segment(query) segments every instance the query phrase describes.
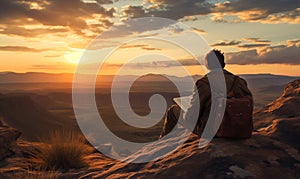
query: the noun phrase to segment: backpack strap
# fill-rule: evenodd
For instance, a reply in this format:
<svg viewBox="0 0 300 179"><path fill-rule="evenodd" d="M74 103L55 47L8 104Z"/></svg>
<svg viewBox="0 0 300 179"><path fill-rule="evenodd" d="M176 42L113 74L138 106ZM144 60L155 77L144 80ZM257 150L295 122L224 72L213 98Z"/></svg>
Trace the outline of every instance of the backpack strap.
<svg viewBox="0 0 300 179"><path fill-rule="evenodd" d="M233 84L230 89L227 95L227 97L231 98L234 97L236 88L238 87L239 81L240 81L238 76L235 75L234 78Z"/></svg>

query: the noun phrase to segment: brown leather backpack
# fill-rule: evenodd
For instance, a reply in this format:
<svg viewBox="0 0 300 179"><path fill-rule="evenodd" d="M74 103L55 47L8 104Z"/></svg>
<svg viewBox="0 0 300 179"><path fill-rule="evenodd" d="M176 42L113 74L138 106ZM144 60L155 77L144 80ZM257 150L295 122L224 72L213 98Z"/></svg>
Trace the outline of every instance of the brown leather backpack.
<svg viewBox="0 0 300 179"><path fill-rule="evenodd" d="M252 117L253 109L253 100L251 96L244 96L236 91L239 84L239 80L240 80L238 76L236 76L235 75L233 84L227 95L227 99L222 98L227 101L226 102L226 106L224 116L221 124L217 132L216 137L233 138L250 138L252 134L253 128L253 121Z"/></svg>

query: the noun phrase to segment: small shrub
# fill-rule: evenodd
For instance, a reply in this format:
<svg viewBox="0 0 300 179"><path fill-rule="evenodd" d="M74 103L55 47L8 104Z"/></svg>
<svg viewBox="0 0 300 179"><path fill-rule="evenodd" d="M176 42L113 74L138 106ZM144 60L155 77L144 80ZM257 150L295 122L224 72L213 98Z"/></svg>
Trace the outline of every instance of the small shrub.
<svg viewBox="0 0 300 179"><path fill-rule="evenodd" d="M49 169L66 169L66 170L74 168L80 168L86 166L85 156L92 151L91 147L86 144L83 136L79 134L74 132L59 131L55 131L50 133L48 137L41 138L41 143L39 147L38 152L33 153L35 163L38 164L38 167Z"/></svg>

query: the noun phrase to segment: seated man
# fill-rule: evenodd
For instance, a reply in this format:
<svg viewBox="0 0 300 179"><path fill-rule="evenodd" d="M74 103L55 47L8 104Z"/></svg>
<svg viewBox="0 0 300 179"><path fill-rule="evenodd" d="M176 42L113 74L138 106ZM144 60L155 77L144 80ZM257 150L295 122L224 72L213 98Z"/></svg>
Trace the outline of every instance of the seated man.
<svg viewBox="0 0 300 179"><path fill-rule="evenodd" d="M194 133L200 136L205 128L210 112L211 108L211 91L208 79L208 75L214 73L218 69L222 68L224 75L227 88L227 94L233 85L236 76L224 69L225 65L224 59L224 55L218 50L212 50L206 55L205 59L206 67L211 71L206 75L197 81L194 88L193 99L197 98L200 99L199 104L201 109L198 109L199 113L197 123L195 128L193 132ZM167 135L175 126L177 122L181 112L180 106L176 105L172 105L168 110L166 114L163 130L160 137ZM245 80L240 77L235 91L243 96L249 96L252 100L252 95L250 91L247 86L247 84ZM185 115L189 115L193 109L193 102L187 111ZM217 66L214 62L216 60L216 56L219 63Z"/></svg>

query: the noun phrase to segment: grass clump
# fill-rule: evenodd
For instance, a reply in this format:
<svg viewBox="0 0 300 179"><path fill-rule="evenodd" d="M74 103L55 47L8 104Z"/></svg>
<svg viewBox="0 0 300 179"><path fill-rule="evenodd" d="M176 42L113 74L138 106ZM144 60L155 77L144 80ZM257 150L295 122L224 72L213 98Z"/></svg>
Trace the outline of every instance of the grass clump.
<svg viewBox="0 0 300 179"><path fill-rule="evenodd" d="M86 144L83 136L77 133L68 131L54 131L50 132L48 136L41 139L41 143L38 148L38 151L34 153L34 158L35 162L39 167L47 169L66 169L66 170L74 168L81 168L87 166L86 162L85 157L91 152L92 148Z"/></svg>
<svg viewBox="0 0 300 179"><path fill-rule="evenodd" d="M21 176L15 178L20 179L58 179L58 174L57 172L53 170L49 170L47 171L39 169L40 170L30 170L28 169L26 173Z"/></svg>

